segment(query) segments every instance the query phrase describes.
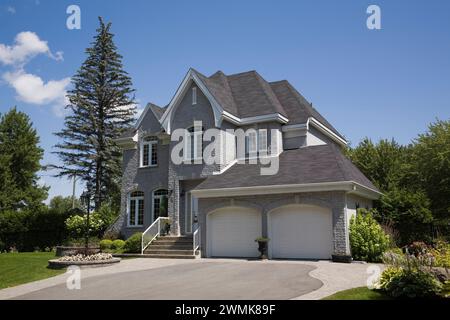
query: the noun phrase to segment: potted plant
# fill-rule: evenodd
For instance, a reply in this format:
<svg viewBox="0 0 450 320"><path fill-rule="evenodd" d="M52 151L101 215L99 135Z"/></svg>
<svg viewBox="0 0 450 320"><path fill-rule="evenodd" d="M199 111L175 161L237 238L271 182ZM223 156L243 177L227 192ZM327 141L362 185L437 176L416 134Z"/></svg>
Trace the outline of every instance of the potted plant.
<svg viewBox="0 0 450 320"><path fill-rule="evenodd" d="M258 250L260 253L260 259L267 259L267 249L268 243L270 239L265 237L259 237L254 241L258 242Z"/></svg>
<svg viewBox="0 0 450 320"><path fill-rule="evenodd" d="M166 221L165 219L164 231L165 235L169 235L170 234L171 220L172 219L167 219Z"/></svg>

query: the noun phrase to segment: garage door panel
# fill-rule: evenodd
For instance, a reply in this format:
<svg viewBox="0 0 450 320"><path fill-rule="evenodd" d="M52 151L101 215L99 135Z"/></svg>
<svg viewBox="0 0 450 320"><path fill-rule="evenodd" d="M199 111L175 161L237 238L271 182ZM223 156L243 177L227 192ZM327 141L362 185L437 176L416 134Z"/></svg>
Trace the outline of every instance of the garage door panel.
<svg viewBox="0 0 450 320"><path fill-rule="evenodd" d="M258 257L257 243L254 240L261 235L261 214L255 210L243 208L230 208L221 209L208 215L208 227L207 234L210 247L210 255L218 257Z"/></svg>
<svg viewBox="0 0 450 320"><path fill-rule="evenodd" d="M316 259L327 259L331 258L332 248L332 217L329 209L312 206L288 206L273 211L270 215L270 227L271 239L270 244L273 258L293 258Z"/></svg>

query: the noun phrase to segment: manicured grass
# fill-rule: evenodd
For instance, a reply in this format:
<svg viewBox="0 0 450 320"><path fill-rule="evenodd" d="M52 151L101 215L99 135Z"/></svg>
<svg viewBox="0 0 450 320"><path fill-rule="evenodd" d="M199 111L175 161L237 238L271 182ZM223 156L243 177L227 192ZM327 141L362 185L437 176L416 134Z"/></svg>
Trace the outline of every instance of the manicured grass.
<svg viewBox="0 0 450 320"><path fill-rule="evenodd" d="M43 279L57 275L65 272L65 269L60 269L56 270L47 268L48 264L48 260L54 258L55 254L52 252L35 252L31 253L4 253L0 254L0 289L14 286L25 283Z"/></svg>
<svg viewBox="0 0 450 320"><path fill-rule="evenodd" d="M390 297L378 291L371 290L366 287L360 287L338 292L330 296L324 298L323 300L391 300Z"/></svg>

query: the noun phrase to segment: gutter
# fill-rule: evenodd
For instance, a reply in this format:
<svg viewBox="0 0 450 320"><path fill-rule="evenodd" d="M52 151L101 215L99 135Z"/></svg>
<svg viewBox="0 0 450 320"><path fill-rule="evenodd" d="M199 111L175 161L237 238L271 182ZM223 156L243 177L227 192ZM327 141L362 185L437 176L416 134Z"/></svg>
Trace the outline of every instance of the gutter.
<svg viewBox="0 0 450 320"><path fill-rule="evenodd" d="M359 195L373 200L378 199L381 194L381 192L364 186L354 181L344 181L342 182L331 182L315 183L301 184L279 185L256 186L250 187L237 187L227 188L205 189L197 189L191 190L192 195L198 198L205 198L228 197L233 196L254 195L277 194L308 192L342 191L347 193Z"/></svg>

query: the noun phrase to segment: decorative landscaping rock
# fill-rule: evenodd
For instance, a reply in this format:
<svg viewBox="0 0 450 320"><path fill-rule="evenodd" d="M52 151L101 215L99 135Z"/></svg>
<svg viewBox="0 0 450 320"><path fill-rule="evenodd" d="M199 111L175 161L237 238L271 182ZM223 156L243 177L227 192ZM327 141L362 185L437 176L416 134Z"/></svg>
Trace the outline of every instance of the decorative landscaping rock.
<svg viewBox="0 0 450 320"><path fill-rule="evenodd" d="M84 254L85 252L85 247L62 246L61 246L57 246L56 249L56 256L61 257L66 256L70 256L80 254ZM100 247L89 247L88 250L88 254L96 254L100 252Z"/></svg>
<svg viewBox="0 0 450 320"><path fill-rule="evenodd" d="M98 266L107 265L120 262L122 260L119 258L114 258L111 254L107 253L98 253L91 255L85 255L79 254L70 256L66 256L56 259L49 260L49 267L54 268L60 268L69 266L73 265L82 266Z"/></svg>

